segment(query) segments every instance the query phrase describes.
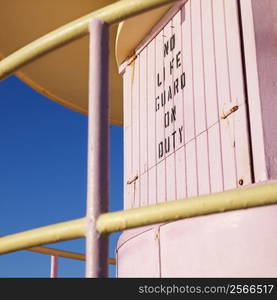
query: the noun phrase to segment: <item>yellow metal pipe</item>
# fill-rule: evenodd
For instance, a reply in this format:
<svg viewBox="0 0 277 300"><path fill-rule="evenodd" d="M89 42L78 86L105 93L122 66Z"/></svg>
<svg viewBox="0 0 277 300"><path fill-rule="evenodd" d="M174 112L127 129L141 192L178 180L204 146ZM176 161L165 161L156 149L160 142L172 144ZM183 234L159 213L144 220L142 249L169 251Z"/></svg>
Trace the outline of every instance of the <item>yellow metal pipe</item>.
<svg viewBox="0 0 277 300"><path fill-rule="evenodd" d="M10 75L21 67L39 57L74 40L82 37L87 34L89 30L88 27L90 21L94 18L100 19L110 24L114 24L131 17L152 9L177 1L178 0L122 0L86 15L59 28L34 41L5 58L0 63L0 80Z"/></svg>
<svg viewBox="0 0 277 300"><path fill-rule="evenodd" d="M86 260L85 254L68 251L53 248L39 246L33 247L32 247L25 250L48 255L55 255L59 257L67 258L72 259L84 261ZM115 265L116 262L114 258L109 258L108 261L109 264L111 264Z"/></svg>
<svg viewBox="0 0 277 300"><path fill-rule="evenodd" d="M80 238L85 236L85 218L82 218L70 221L63 222L34 229L10 235L2 237L0 237L0 254L12 252L25 249L36 246L68 240Z"/></svg>
<svg viewBox="0 0 277 300"><path fill-rule="evenodd" d="M57 249L46 247L39 246L35 246L27 249L24 249L33 252L49 255L54 255L60 257L72 259L85 261L85 256L84 254L68 251Z"/></svg>
<svg viewBox="0 0 277 300"><path fill-rule="evenodd" d="M269 184L262 184L213 194L200 196L181 200L177 200L144 207L109 213L103 214L97 219L97 230L102 234L107 234L132 228L170 221L174 221L187 218L215 213L219 213L232 210L242 209L264 205L277 204L277 183L273 183Z"/></svg>
<svg viewBox="0 0 277 300"><path fill-rule="evenodd" d="M86 260L86 258L85 254L75 252L64 250L53 248L41 246L35 246L25 249L25 250L33 252L38 253L49 255L55 255L59 257L84 261ZM116 260L113 258L109 258L108 261L109 264L113 264L114 265L116 264Z"/></svg>

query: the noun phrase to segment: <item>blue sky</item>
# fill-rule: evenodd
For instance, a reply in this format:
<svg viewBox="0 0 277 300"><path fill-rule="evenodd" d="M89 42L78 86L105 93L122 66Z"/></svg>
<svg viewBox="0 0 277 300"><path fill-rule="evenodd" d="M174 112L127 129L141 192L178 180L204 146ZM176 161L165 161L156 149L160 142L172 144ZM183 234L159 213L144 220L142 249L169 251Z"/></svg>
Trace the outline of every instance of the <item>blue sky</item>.
<svg viewBox="0 0 277 300"><path fill-rule="evenodd" d="M46 98L29 87L16 77L12 76L0 83L0 235L5 235L55 223L83 217L86 211L87 141L87 116L81 114L68 109ZM50 271L50 256L26 251L20 251L0 256L0 277L49 277ZM110 130L111 145L110 154L111 169L110 178L110 211L123 209L123 128L113 125ZM59 258L59 277L83 277L85 272L85 262ZM85 239L79 239L50 245L48 246L73 251L85 253ZM119 234L115 234L110 237L110 256L115 257L115 244ZM110 267L110 276L115 277L115 267Z"/></svg>

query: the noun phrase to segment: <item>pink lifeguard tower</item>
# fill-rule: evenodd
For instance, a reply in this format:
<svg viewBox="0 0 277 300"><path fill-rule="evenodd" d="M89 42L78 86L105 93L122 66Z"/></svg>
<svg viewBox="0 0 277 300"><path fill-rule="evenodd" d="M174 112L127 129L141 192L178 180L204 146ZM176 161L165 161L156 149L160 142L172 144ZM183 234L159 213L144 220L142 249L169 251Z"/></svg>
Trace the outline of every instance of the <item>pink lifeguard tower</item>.
<svg viewBox="0 0 277 300"><path fill-rule="evenodd" d="M39 238L40 229L0 238L0 252L5 253L58 241L53 237L56 232L61 233L60 241L84 236L87 242L86 267L88 277L102 277L107 275L107 233L123 231L117 244L115 261L118 277L277 277L277 184L277 140L275 136L277 125L277 105L275 99L277 92L277 62L276 55L277 33L277 2L273 0L163 0L85 1L76 5L76 1L56 1L53 5L58 12L49 19L43 18L43 14L50 14L51 6L38 8L36 1L30 1L36 9L38 26L34 26L26 14L32 14L23 2L18 0L17 4L24 12L11 22L10 13L13 9L10 1L0 13L1 20L9 27L10 35L0 34L0 53L7 57L0 64L0 76L4 77L23 67L17 75L28 84L53 100L75 110L89 114L88 204L86 217L63 224L50 225ZM108 213L108 122L124 126L124 212ZM66 25L9 56L12 52L53 29L112 2L110 6L98 10ZM57 262L54 256L52 262L54 275ZM78 38L82 38L64 47L60 47Z"/></svg>

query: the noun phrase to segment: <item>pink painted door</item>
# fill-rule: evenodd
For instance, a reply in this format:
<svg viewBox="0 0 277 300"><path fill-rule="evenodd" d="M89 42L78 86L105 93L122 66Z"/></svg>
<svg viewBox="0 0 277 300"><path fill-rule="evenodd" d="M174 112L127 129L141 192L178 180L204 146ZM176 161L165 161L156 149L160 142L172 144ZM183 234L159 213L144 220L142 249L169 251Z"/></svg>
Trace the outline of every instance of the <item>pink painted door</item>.
<svg viewBox="0 0 277 300"><path fill-rule="evenodd" d="M203 1L196 0L188 2L179 10L164 18L157 30L144 41L136 54L136 58L124 70L124 97L125 193L125 208L136 207L235 188L252 183L249 138L246 99L244 88L237 1L209 0Z"/></svg>
<svg viewBox="0 0 277 300"><path fill-rule="evenodd" d="M273 163L276 159L273 134L274 114L273 80L274 64L273 60L274 46L273 22L274 10L273 0L262 1L240 0L191 0L181 7L172 10L139 46L134 61L126 67L124 75L125 145L125 209L236 188L256 182L274 178L276 167ZM277 205L209 215L126 231L121 236L117 247L118 277L277 277L276 236ZM264 25L270 22L262 17L268 10L271 22L266 31ZM272 37L267 45L263 46L265 33ZM241 39L246 52L244 58L241 50ZM252 9L256 26L252 27ZM264 69L269 65L273 66L266 74ZM246 88L250 100L248 104L244 88ZM246 79L244 78L243 63L245 68ZM251 141L248 127L251 128ZM254 53L257 49L257 61ZM264 135L261 139L261 127ZM265 148L263 137L267 142Z"/></svg>

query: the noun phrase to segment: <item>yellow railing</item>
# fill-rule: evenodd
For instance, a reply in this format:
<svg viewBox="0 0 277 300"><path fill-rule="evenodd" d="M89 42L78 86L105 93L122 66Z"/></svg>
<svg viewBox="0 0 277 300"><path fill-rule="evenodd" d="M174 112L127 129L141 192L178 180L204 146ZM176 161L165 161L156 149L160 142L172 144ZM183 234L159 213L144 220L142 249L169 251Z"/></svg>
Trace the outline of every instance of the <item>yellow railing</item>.
<svg viewBox="0 0 277 300"><path fill-rule="evenodd" d="M248 208L267 205L277 204L277 183L268 183L231 190L223 192L167 202L144 207L103 214L97 220L97 228L100 234L108 234L124 230L163 222L174 221L197 216ZM73 220L30 230L6 236L0 238L0 254L2 254L29 248L35 246L46 244L59 242L76 238L85 237L85 218Z"/></svg>
<svg viewBox="0 0 277 300"><path fill-rule="evenodd" d="M215 194L180 200L139 208L116 212L103 214L96 220L97 228L100 234L109 234L113 232L125 230L131 228L164 222L173 221L196 216L209 214L264 205L277 204L277 183L265 184L228 191ZM110 24L116 23L141 13L176 1L176 0L123 0L103 8L87 15L56 30L33 42L4 59L0 63L0 79L7 77L24 65L45 54L87 34L89 22L94 18L98 18ZM45 244L53 243L83 237L85 237L85 223L86 217L78 219L34 229L0 238L0 254L8 253L14 251L25 249L42 253L85 260L85 257L81 254L76 254L39 246ZM114 263L113 258L108 261Z"/></svg>
<svg viewBox="0 0 277 300"><path fill-rule="evenodd" d="M63 241L68 240L80 238L85 236L85 218L81 218L75 220L64 222L33 229L18 233L5 236L0 238L0 254L7 253L28 248L33 246L37 246L45 244L54 243Z"/></svg>
<svg viewBox="0 0 277 300"><path fill-rule="evenodd" d="M194 217L204 215L254 207L273 204L277 204L277 183L272 183L270 184L263 184L255 186L241 188L233 190L190 198L181 200L177 200L149 206L126 210L122 211L103 214L97 219L97 229L101 234L106 234L142 226Z"/></svg>
<svg viewBox="0 0 277 300"><path fill-rule="evenodd" d="M39 246L34 246L29 248L25 248L23 249L32 252L43 254L51 256L55 256L60 257L77 260L84 261L86 260L85 254L64 250L54 248ZM109 264L111 264L115 265L115 259L113 258L109 258L108 261ZM12 251L16 251L16 249L12 249ZM9 252L4 252L7 253Z"/></svg>

